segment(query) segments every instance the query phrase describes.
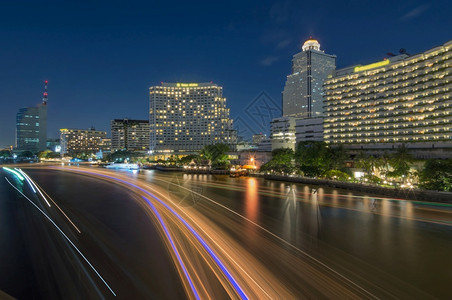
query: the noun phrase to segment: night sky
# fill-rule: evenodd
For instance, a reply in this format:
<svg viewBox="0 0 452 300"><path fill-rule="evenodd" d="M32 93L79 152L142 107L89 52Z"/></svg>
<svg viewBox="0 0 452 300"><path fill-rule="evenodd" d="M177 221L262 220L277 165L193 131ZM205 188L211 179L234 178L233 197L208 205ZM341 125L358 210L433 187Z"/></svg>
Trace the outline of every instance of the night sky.
<svg viewBox="0 0 452 300"><path fill-rule="evenodd" d="M245 108L264 90L280 105L286 75L290 73L292 55L298 52L303 41L312 36L319 40L321 47L326 53L337 55L337 67L341 68L355 64L365 64L380 60L389 52L397 53L400 48L405 48L408 53L414 54L442 44L452 39L452 4L451 0L437 1L378 1L364 0L342 1L337 0L309 1L203 1L166 1L159 3L147 1L27 1L1 1L0 8L0 147L14 144L15 128L15 116L19 108L36 105L42 100L43 80L49 79L48 124L48 137L59 137L59 128L87 128L91 126L109 131L109 121L114 118L148 119L148 87L162 82L214 82L222 86L233 118L239 118Z"/></svg>

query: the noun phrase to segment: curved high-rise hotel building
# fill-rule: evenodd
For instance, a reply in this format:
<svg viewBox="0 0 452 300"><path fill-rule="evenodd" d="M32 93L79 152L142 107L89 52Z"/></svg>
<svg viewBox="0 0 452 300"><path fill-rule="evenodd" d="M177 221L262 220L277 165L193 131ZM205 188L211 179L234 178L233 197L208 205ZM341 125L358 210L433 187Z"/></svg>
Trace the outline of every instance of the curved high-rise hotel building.
<svg viewBox="0 0 452 300"><path fill-rule="evenodd" d="M355 66L336 71L334 75L325 82L325 105L324 138L326 142L344 144L352 148L393 148L400 144L408 144L410 148L452 148L452 40L440 46L422 53L410 56L404 54L363 66Z"/></svg>

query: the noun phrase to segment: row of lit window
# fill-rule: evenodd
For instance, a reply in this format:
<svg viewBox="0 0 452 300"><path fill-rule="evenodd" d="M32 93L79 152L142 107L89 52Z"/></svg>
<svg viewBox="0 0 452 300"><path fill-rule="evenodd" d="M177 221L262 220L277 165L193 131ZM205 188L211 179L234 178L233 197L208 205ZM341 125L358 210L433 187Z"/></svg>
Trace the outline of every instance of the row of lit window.
<svg viewBox="0 0 452 300"><path fill-rule="evenodd" d="M439 74L435 74L437 71L442 70L445 66L447 62L442 62L433 68L430 66L428 69L416 71L418 68L410 70L407 70L400 75L399 73L390 74L386 74L383 76L372 76L368 74L364 73L360 74L362 76L351 76L347 78L340 83L335 83L334 80L328 80L324 83L329 89L333 89L342 88L348 86L356 86L364 84L370 86L378 86L380 83L385 84L389 84L396 83L402 81L411 80L428 75L435 78L440 74L446 75L449 73L445 72Z"/></svg>
<svg viewBox="0 0 452 300"><path fill-rule="evenodd" d="M430 79L426 79L420 83L416 83L416 85L399 85L389 84L377 89L373 88L366 88L364 87L357 89L352 88L340 90L331 90L326 87L326 92L325 94L327 98L340 97L338 99L356 96L359 96L371 94L381 94L386 92L386 96L393 95L399 93L403 93L420 91L432 88L433 87L439 87L445 91L450 90L450 85L452 82L452 75L450 78L446 78L436 79L428 84L423 84Z"/></svg>
<svg viewBox="0 0 452 300"><path fill-rule="evenodd" d="M391 138L373 139L338 139L338 137L332 137L330 136L324 138L327 143L339 143L343 144L347 143L351 144L356 143L381 143L404 142L415 142L438 141L450 141L452 138L452 136L443 135L445 136L434 136L412 137Z"/></svg>
<svg viewBox="0 0 452 300"><path fill-rule="evenodd" d="M417 82L413 85L406 84L396 85L386 85L382 87L377 89L370 87L363 86L363 87L355 89L339 90L334 91L330 90L326 86L326 97L330 99L338 99L347 98L355 96L359 96L371 94L379 94L387 92L386 96L392 95L396 92L413 92L425 90L434 87L439 87L445 91L450 90L450 85L452 82L452 74L449 78L440 78L426 84L424 83L428 81L427 79Z"/></svg>
<svg viewBox="0 0 452 300"><path fill-rule="evenodd" d="M441 47L441 49L432 53L427 53L421 54L417 57L413 57L412 59L407 59L401 62L397 62L383 68L378 69L377 71L373 70L365 72L363 73L377 73L389 71L394 71L392 75L393 76L397 75L405 71L407 72L411 69L410 67L414 64L423 63L427 62L428 63L432 62L433 57L441 55L438 60L446 60L452 57L452 55L449 51L452 49L449 47ZM335 78L328 81L334 83L346 80L352 79L356 79L360 74L350 74L350 75L342 77ZM402 70L407 66L406 70Z"/></svg>
<svg viewBox="0 0 452 300"><path fill-rule="evenodd" d="M379 119L367 120L363 118L359 119L355 118L326 118L324 121L324 126L329 126L333 127L338 126L345 126L353 124L362 124L362 122L366 124L375 124L380 123L378 124L391 123L399 123L409 121L419 120L423 120L427 119L423 124L429 124L436 120L427 121L429 119L437 117L441 117L439 113L437 114L418 116L410 116L393 118L383 118ZM450 117L447 119L438 119L444 122L452 122ZM441 113L443 115L450 115L449 111ZM354 119L357 122L353 122ZM362 121L362 120L366 120L367 121Z"/></svg>

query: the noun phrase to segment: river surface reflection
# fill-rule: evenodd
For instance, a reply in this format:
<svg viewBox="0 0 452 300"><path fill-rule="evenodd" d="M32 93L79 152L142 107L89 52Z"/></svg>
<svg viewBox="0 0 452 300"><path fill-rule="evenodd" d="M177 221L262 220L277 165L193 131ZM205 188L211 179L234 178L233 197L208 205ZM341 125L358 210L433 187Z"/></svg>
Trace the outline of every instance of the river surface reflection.
<svg viewBox="0 0 452 300"><path fill-rule="evenodd" d="M196 201L205 201L205 197L235 211L247 219L245 234L254 230L257 224L286 240L298 248L306 251L337 269L374 280L384 277L407 289L415 287L431 295L441 298L452 296L449 285L452 280L452 258L450 254L452 250L452 205L436 204L395 199L345 190L274 181L248 177L234 178L223 176L196 174L167 173L155 171L141 171L139 175L151 183L170 189L173 182L195 192L191 197L189 191L184 191L186 199L191 199L191 205L196 206Z"/></svg>

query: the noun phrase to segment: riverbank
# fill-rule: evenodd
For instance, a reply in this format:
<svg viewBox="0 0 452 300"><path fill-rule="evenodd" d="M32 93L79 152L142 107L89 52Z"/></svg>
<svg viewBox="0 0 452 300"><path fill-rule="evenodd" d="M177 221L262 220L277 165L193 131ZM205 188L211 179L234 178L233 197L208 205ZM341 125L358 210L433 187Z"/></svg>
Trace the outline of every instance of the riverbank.
<svg viewBox="0 0 452 300"><path fill-rule="evenodd" d="M373 185L337 181L333 180L308 178L304 177L293 177L278 175L251 174L248 176L260 177L269 180L273 180L308 184L312 185L325 186L368 193L397 198L412 200L418 200L430 202L452 203L452 193L426 190L394 188L389 188Z"/></svg>
<svg viewBox="0 0 452 300"><path fill-rule="evenodd" d="M206 174L225 175L229 175L231 171L227 170L211 170L203 168L190 169L186 168L176 167L158 166L154 166L156 167L152 168L160 171L171 172L183 172L187 174Z"/></svg>

